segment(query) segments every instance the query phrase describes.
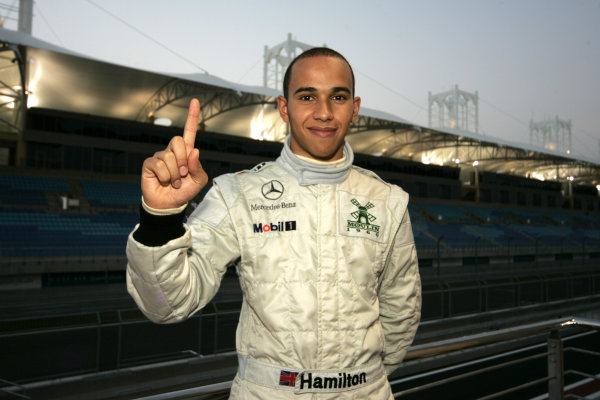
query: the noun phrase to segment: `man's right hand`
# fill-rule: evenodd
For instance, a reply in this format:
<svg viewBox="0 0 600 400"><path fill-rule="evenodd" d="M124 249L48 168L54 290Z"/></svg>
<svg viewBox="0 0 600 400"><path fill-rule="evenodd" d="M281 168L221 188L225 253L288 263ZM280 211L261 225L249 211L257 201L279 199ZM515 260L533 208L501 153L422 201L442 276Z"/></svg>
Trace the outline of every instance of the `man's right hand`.
<svg viewBox="0 0 600 400"><path fill-rule="evenodd" d="M165 150L156 153L151 157L146 159L143 164L142 171L141 186L144 202L149 206L156 209L178 208L194 198L208 182L208 178L199 161L199 150L194 147L200 111L200 105L198 99L191 99L190 106L183 136L174 136Z"/></svg>

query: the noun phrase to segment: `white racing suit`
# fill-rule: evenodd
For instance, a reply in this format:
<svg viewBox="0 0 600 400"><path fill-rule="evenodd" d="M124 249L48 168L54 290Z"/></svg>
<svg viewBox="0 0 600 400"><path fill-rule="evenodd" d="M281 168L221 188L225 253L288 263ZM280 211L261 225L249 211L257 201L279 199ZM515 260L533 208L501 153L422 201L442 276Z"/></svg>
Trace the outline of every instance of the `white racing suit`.
<svg viewBox="0 0 600 400"><path fill-rule="evenodd" d="M393 399L386 375L399 365L414 337L420 317L421 289L417 258L407 206L408 195L397 186L383 182L371 172L352 166L353 154L348 144L344 149L346 160L343 166L317 166L300 159L290 152L288 140L276 162L264 163L251 170L217 177L209 192L184 225L180 222L181 232L172 234L164 243L148 241L148 236L165 234L165 224L144 224L144 217L128 241L127 288L146 317L157 323L170 323L184 320L209 303L217 291L228 264L241 257L237 271L243 292L243 302L236 337L239 366L231 391L231 399Z"/></svg>

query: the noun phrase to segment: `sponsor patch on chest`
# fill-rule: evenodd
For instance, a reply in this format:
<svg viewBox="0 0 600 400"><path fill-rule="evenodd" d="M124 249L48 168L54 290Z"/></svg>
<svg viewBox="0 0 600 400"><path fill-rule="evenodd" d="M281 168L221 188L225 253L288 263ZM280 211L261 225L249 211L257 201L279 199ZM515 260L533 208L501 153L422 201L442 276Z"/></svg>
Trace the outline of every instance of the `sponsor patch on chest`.
<svg viewBox="0 0 600 400"><path fill-rule="evenodd" d="M280 222L253 223L253 232L256 233L279 232L292 231L296 231L296 221L278 221Z"/></svg>
<svg viewBox="0 0 600 400"><path fill-rule="evenodd" d="M338 206L339 214L339 230L340 234L348 236L364 237L372 240L381 242L384 240L383 235L383 231L385 223L385 209L383 200L374 199L370 199L366 197L346 192L339 192L339 202Z"/></svg>

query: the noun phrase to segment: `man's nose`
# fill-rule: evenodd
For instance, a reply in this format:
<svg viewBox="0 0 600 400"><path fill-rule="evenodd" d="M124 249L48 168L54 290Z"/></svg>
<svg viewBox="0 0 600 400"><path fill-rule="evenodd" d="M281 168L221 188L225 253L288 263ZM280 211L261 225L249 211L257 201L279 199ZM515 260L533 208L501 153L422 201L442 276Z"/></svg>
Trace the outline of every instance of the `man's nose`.
<svg viewBox="0 0 600 400"><path fill-rule="evenodd" d="M315 119L322 120L326 121L332 119L332 111L331 106L328 101L321 101L316 104L316 107L313 115Z"/></svg>

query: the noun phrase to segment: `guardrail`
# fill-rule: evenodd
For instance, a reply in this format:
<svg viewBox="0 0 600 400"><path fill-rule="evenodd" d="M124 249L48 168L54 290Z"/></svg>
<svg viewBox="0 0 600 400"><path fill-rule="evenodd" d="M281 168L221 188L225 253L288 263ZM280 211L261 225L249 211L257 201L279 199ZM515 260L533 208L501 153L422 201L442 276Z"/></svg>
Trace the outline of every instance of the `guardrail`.
<svg viewBox="0 0 600 400"><path fill-rule="evenodd" d="M235 350L235 329L230 329L239 320L239 302L233 303L212 304L183 323L161 325L152 323L136 309L69 315L56 315L43 320L22 320L8 321L4 332L0 331L0 339L3 364L0 368L0 398L4 392L11 391L17 394L26 394L28 383L21 386L10 382L33 381L67 381L70 377L97 374L153 363L188 359L199 355L208 356ZM73 343L89 350L84 354L73 359L69 354ZM148 354L148 348L140 346L140 337L150 337L153 341L154 353ZM32 343L36 343L37 348L45 351L29 351ZM181 337L181 341L162 340L167 337ZM53 368L48 367L47 359L53 359L55 364ZM12 371L21 371L20 375L11 374ZM15 329L10 331L10 325L15 325ZM36 369L32 372L32 364Z"/></svg>
<svg viewBox="0 0 600 400"><path fill-rule="evenodd" d="M453 352L477 347L546 333L550 334L547 340L547 352L522 358L441 380L394 393L395 398L452 382L457 380L495 370L508 366L526 362L539 357L547 356L548 375L544 377L494 393L490 394L480 399L491 399L512 393L525 388L545 382L548 384L548 398L552 400L564 398L564 377L566 373L576 374L597 380L597 378L573 369L564 371L563 364L565 351L580 351L600 357L600 353L574 348L563 348L563 343L559 333L561 329L569 327L579 327L590 330L600 330L600 322L583 318L568 318L528 324L496 331L471 335L456 339L450 339L411 347L404 361L433 357ZM391 381L392 386L400 381Z"/></svg>
<svg viewBox="0 0 600 400"><path fill-rule="evenodd" d="M577 351L600 357L600 353L583 349L571 348L563 348L563 343L559 333L562 329L570 327L578 327L588 330L600 330L600 321L581 318L567 318L523 325L491 332L482 333L415 346L411 347L406 356L405 361L430 358L487 345L544 334L549 334L547 341L547 351L537 355L529 356L480 369L430 383L419 385L394 393L395 398L417 393L430 388L468 377L473 376L542 357L547 357L548 372L547 376L540 378L493 393L480 398L487 400L507 395L531 386L547 382L547 394L549 400L557 400L565 398L564 378L566 374L575 374L592 380L599 381L598 375L593 375L572 369L564 371L564 351ZM217 384L177 391L139 398L138 400L158 400L184 398L195 395L221 395L229 390L232 382L222 382ZM421 376L412 376L398 380L391 380L391 386L419 378Z"/></svg>
<svg viewBox="0 0 600 400"><path fill-rule="evenodd" d="M6 361L0 368L0 377L15 382L25 382L50 380L85 374L92 374L169 360L186 360L192 352L206 356L214 355L235 350L235 328L238 324L240 301L212 303L187 321L177 324L158 325L151 322L137 309L85 313L68 315L57 314L37 319L22 318L0 321L0 349ZM449 316L457 321L443 327L448 333L457 330L465 313L461 313L460 299L467 298L478 305L469 318L471 332L491 326L495 318L505 319L504 310L511 310L520 315L532 313L558 315L553 310L565 303L579 307L584 306L588 308L600 300L600 293L595 285L591 295L580 289L567 291L586 295L576 298L568 296L558 301L521 306L521 301L514 303L514 291L508 291L504 282L501 293L510 293L508 308L502 309L491 306L493 286L479 286L471 288L452 287L437 291L430 288L424 289L424 302L432 314L432 304L441 306L439 321L450 321ZM428 318L424 315L420 330L422 340L435 340L436 319ZM71 346L75 342L88 349L75 359L70 358ZM36 349L44 348L43 352L31 352L31 343L36 343ZM56 361L51 369L45 360L49 357ZM140 345L140 337L144 337L151 347ZM516 323L527 320L523 318L510 318ZM595 282L600 282L600 275L594 274ZM473 315L486 316L472 321ZM164 339L178 336L178 341ZM573 312L566 310L562 313Z"/></svg>
<svg viewBox="0 0 600 400"><path fill-rule="evenodd" d="M23 386L13 382L3 379L0 378L0 383L7 384L11 386L8 388L0 388L0 393L3 392L15 397L20 398L26 399L30 399L30 397L22 393L17 392L17 390L24 392L24 389L25 390Z"/></svg>

